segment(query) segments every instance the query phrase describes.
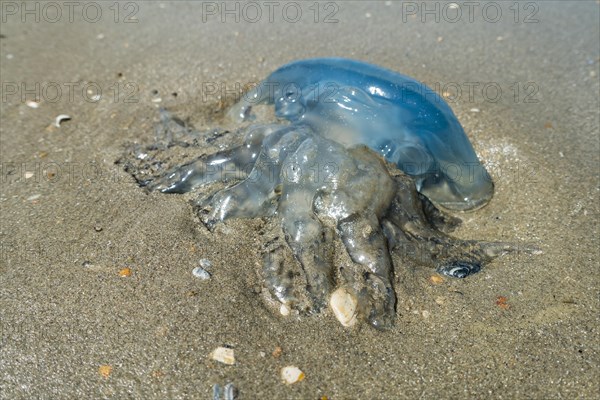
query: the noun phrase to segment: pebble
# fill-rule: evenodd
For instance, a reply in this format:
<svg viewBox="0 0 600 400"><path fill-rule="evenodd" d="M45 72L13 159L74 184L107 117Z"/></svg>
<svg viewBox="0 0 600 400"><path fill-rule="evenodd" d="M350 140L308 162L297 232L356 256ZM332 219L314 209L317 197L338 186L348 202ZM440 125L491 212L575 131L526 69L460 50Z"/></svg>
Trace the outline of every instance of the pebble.
<svg viewBox="0 0 600 400"><path fill-rule="evenodd" d="M27 198L28 201L32 201L36 200L41 197L41 194L37 194L33 195Z"/></svg>
<svg viewBox="0 0 600 400"><path fill-rule="evenodd" d="M471 112L477 113L481 111L480 110L479 108L471 108L470 111Z"/></svg>
<svg viewBox="0 0 600 400"><path fill-rule="evenodd" d="M442 284L444 281L444 280L441 276L437 275L432 275L431 277L430 275L429 281L431 284L436 285Z"/></svg>
<svg viewBox="0 0 600 400"><path fill-rule="evenodd" d="M235 361L234 350L230 348L224 347L218 347L210 353L210 358L221 363L228 365L234 365Z"/></svg>
<svg viewBox="0 0 600 400"><path fill-rule="evenodd" d="M302 381L305 377L304 373L296 366L287 366L281 369L281 377L285 384L293 384Z"/></svg>
<svg viewBox="0 0 600 400"><path fill-rule="evenodd" d="M205 258L204 258L199 261L201 267L206 268L208 268L212 267L212 262L209 260Z"/></svg>
<svg viewBox="0 0 600 400"><path fill-rule="evenodd" d="M103 376L104 378L108 378L112 372L112 366L108 365L101 365L98 370L99 374Z"/></svg>
<svg viewBox="0 0 600 400"><path fill-rule="evenodd" d="M132 274L132 272L130 268L124 268L119 271L119 276L122 277L130 277Z"/></svg>
<svg viewBox="0 0 600 400"><path fill-rule="evenodd" d="M353 326L357 321L357 308L358 302L355 296L346 289L344 288L338 288L332 295L330 301L330 305L335 316L342 325L346 327Z"/></svg>
<svg viewBox="0 0 600 400"><path fill-rule="evenodd" d="M28 101L27 100L26 105L29 107L35 109L39 108L39 103L35 101L30 101L32 100Z"/></svg>

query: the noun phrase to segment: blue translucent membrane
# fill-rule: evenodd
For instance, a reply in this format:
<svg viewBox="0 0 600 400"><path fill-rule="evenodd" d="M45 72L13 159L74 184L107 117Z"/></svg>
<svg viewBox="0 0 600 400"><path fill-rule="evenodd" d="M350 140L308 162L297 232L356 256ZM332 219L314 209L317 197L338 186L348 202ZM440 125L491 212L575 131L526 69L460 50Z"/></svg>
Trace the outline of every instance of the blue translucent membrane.
<svg viewBox="0 0 600 400"><path fill-rule="evenodd" d="M415 179L417 189L439 206L453 210L473 210L486 204L493 196L493 184L488 174L479 161L470 142L455 115L443 98L424 84L404 75L364 62L339 58L322 58L297 61L283 66L275 71L248 93L230 111L230 116L239 121L248 120L252 106L260 104L274 104L276 116L294 124L307 125L315 132L327 139L333 140L348 147L363 144L378 152L390 162Z"/></svg>

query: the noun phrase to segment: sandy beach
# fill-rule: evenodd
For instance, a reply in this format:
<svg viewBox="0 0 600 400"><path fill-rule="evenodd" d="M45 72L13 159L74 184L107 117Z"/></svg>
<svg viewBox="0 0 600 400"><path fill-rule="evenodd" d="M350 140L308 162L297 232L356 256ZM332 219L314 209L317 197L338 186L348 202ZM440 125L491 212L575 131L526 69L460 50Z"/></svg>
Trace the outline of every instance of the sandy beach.
<svg viewBox="0 0 600 400"><path fill-rule="evenodd" d="M599 195L600 159L600 4L596 1L470 2L343 1L325 2L27 2L1 1L0 18L0 165L3 171L0 186L0 398L5 399L212 399L214 385L234 384L240 399L600 399ZM536 244L543 254L519 253L503 257L467 279L431 281L432 271L395 262L395 284L399 296L395 329L381 332L366 325L343 328L329 310L321 315L280 317L264 306L261 296L260 220L231 220L212 233L196 220L189 202L193 195L146 194L117 161L131 143L151 143L160 106L203 131L215 126L236 129L222 120L225 109L247 84L259 81L279 66L297 59L334 56L358 59L392 69L428 84L446 98L496 183L495 196L487 206L472 213L457 214L464 222L454 235L461 238ZM221 345L235 350L234 366L212 361L208 354ZM287 386L280 378L281 368L294 365L304 372L304 380ZM210 261L211 279L202 281L191 274L202 258ZM70 116L56 125L57 115Z"/></svg>

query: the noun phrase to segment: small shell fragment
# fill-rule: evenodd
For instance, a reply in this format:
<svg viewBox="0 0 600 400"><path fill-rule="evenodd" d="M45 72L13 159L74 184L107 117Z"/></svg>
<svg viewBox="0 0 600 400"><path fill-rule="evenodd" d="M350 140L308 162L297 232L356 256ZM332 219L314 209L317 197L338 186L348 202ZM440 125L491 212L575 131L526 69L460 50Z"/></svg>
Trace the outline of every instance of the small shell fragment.
<svg viewBox="0 0 600 400"><path fill-rule="evenodd" d="M228 365L234 365L235 361L234 350L230 348L224 347L218 347L210 353L210 358L221 363Z"/></svg>
<svg viewBox="0 0 600 400"><path fill-rule="evenodd" d="M209 259L203 258L204 259L200 259L199 263L201 267L205 268L209 268L212 267L212 263Z"/></svg>
<svg viewBox="0 0 600 400"><path fill-rule="evenodd" d="M289 316L291 311L289 307L285 304L281 304L279 311L282 316Z"/></svg>
<svg viewBox="0 0 600 400"><path fill-rule="evenodd" d="M339 288L331 295L330 304L334 314L338 320L343 326L348 327L353 326L357 321L357 308L358 302L355 296L346 289L344 288Z"/></svg>
<svg viewBox="0 0 600 400"><path fill-rule="evenodd" d="M206 280L210 279L211 275L210 273L201 267L196 267L192 270L192 274L196 277L202 280Z"/></svg>
<svg viewBox="0 0 600 400"><path fill-rule="evenodd" d="M237 390L232 383L227 383L222 390L220 384L215 384L213 387L213 400L235 400L237 396ZM223 393L223 397L221 396Z"/></svg>
<svg viewBox="0 0 600 400"><path fill-rule="evenodd" d="M281 369L281 379L287 384L291 384L302 381L305 377L304 373L296 366L287 366Z"/></svg>
<svg viewBox="0 0 600 400"><path fill-rule="evenodd" d="M35 101L30 101L32 100L28 101L27 100L26 105L29 107L35 109L39 108L39 103Z"/></svg>
<svg viewBox="0 0 600 400"><path fill-rule="evenodd" d="M71 118L70 116L65 114L61 114L61 115L56 116L54 124L56 128L60 127L61 123L65 121L71 120Z"/></svg>

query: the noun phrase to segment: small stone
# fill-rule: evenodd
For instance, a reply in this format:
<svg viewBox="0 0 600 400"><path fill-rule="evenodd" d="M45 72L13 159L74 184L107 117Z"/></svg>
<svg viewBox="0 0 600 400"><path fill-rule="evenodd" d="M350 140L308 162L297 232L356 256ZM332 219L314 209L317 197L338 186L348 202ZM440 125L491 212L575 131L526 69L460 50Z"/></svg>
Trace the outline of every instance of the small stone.
<svg viewBox="0 0 600 400"><path fill-rule="evenodd" d="M86 260L82 262L82 266L86 268L88 268L92 266L92 263L88 260Z"/></svg>
<svg viewBox="0 0 600 400"><path fill-rule="evenodd" d="M221 363L228 365L234 365L235 361L234 350L230 348L224 347L218 347L210 353L210 358Z"/></svg>
<svg viewBox="0 0 600 400"><path fill-rule="evenodd" d="M32 172L27 171L27 173L26 171L24 175L26 180L27 179L28 179L34 176L34 173Z"/></svg>
<svg viewBox="0 0 600 400"><path fill-rule="evenodd" d="M41 194L36 194L31 196L30 196L26 199L29 201L34 201L41 197Z"/></svg>
<svg viewBox="0 0 600 400"><path fill-rule="evenodd" d="M444 280L441 276L437 275L432 275L431 277L430 275L429 281L431 284L436 285L442 284L444 281Z"/></svg>
<svg viewBox="0 0 600 400"><path fill-rule="evenodd" d="M423 310L421 314L424 319L428 319L430 316L430 312L426 310Z"/></svg>
<svg viewBox="0 0 600 400"><path fill-rule="evenodd" d="M165 375L163 371L159 370L156 370L152 371L152 377L157 378L161 378Z"/></svg>
<svg viewBox="0 0 600 400"><path fill-rule="evenodd" d="M283 352L283 351L282 347L278 346L277 345L272 353L272 356L275 358L277 358L281 356Z"/></svg>
<svg viewBox="0 0 600 400"><path fill-rule="evenodd" d="M510 308L510 306L508 303L508 298L504 296L498 296L496 300L496 305L505 310Z"/></svg>
<svg viewBox="0 0 600 400"><path fill-rule="evenodd" d="M480 109L478 108L472 108L471 107L470 112L476 113L480 112Z"/></svg>
<svg viewBox="0 0 600 400"><path fill-rule="evenodd" d="M446 301L446 298L442 296L437 296L435 300L436 304L440 305L441 306L445 305Z"/></svg>
<svg viewBox="0 0 600 400"><path fill-rule="evenodd" d="M32 100L28 101L27 100L26 105L29 107L35 109L39 108L39 103L35 101L30 101Z"/></svg>
<svg viewBox="0 0 600 400"><path fill-rule="evenodd" d="M108 378L110 375L112 371L112 366L108 365L101 365L98 370L99 374L105 378Z"/></svg>
<svg viewBox="0 0 600 400"><path fill-rule="evenodd" d="M281 377L285 384L293 384L302 381L305 377L304 373L297 367L293 366L287 366L281 369Z"/></svg>
<svg viewBox="0 0 600 400"><path fill-rule="evenodd" d="M132 274L132 272L130 268L124 268L119 271L119 276L122 277L130 277Z"/></svg>
<svg viewBox="0 0 600 400"><path fill-rule="evenodd" d="M334 314L338 320L343 326L348 327L353 326L357 321L357 308L358 302L356 297L345 288L339 288L331 295L330 304Z"/></svg>
<svg viewBox="0 0 600 400"><path fill-rule="evenodd" d="M101 232L103 230L102 226L96 225L95 227L94 225L94 230L97 232Z"/></svg>
<svg viewBox="0 0 600 400"><path fill-rule="evenodd" d="M105 39L103 38L106 36L102 33L99 34L95 37L99 40Z"/></svg>
<svg viewBox="0 0 600 400"><path fill-rule="evenodd" d="M205 258L204 258L199 261L201 267L204 268L208 268L212 267L212 262L209 260Z"/></svg>

